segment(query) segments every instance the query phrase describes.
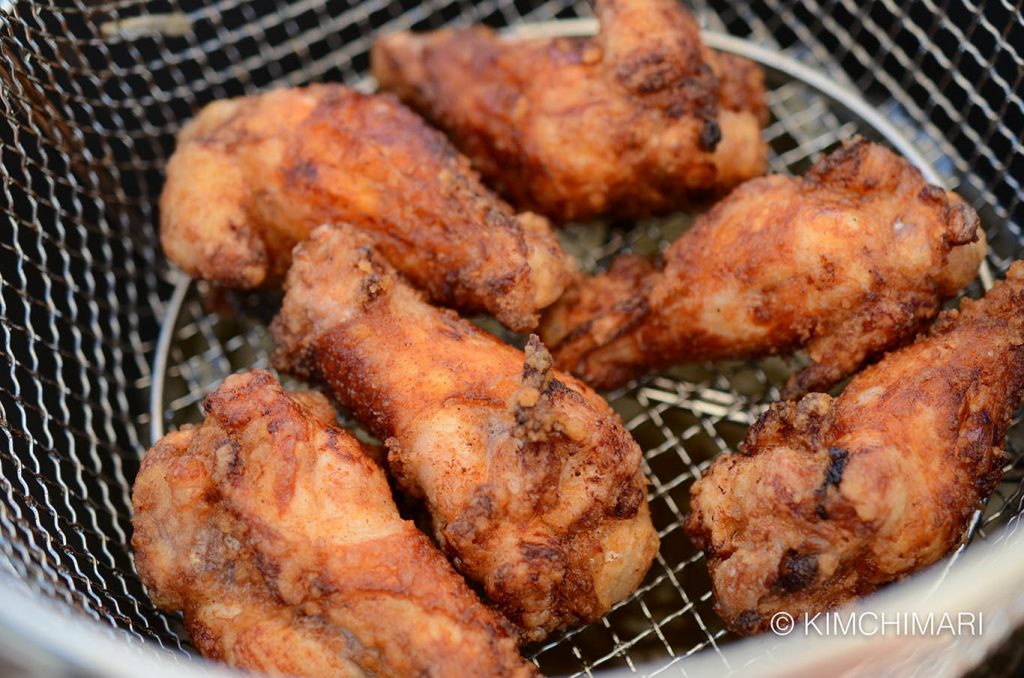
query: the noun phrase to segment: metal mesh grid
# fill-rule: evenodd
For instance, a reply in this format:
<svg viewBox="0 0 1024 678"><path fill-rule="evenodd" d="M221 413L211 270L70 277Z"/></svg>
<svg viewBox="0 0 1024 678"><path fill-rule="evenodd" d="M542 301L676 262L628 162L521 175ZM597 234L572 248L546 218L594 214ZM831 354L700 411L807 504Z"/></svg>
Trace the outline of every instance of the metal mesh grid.
<svg viewBox="0 0 1024 678"><path fill-rule="evenodd" d="M455 1L297 0L284 5L236 0L121 0L88 3L0 1L0 151L5 219L0 221L0 568L29 588L125 633L127 638L154 640L171 650L188 651L175 620L159 613L145 596L131 566L129 488L149 439L150 369L160 323L176 279L158 253L154 202L176 130L200 106L216 98L318 79L360 83L368 65L367 50L376 30L435 27L454 21L495 24L589 15L586 2L530 0ZM1022 253L1020 183L1024 178L1024 158L1012 131L1024 128L1022 89L1024 22L1013 4L1006 2L853 0L726 2L699 0L694 4L705 24L781 50L845 78L906 132L934 166L983 213L992 246L989 263L998 274ZM714 455L735 446L758 410L774 398L788 367L776 361L690 366L610 395L642 446L653 483L652 511L665 545L641 591L602 621L532 650L548 671L581 672L716 651L729 639L712 610L704 566L680 530L689 484ZM195 402L231 370L260 363L269 345L258 312L209 315L200 294L191 294L180 315L166 385L167 422L195 418ZM776 83L771 94L773 170L802 171L811 157L857 129L798 83ZM586 265L600 265L621 249L651 251L671 240L684 224L676 222L578 228L567 237L589 246ZM1015 461L976 531L980 536L1024 508L1021 426L1015 428L1009 447ZM166 15L162 33L138 21L142 15Z"/></svg>
<svg viewBox="0 0 1024 678"><path fill-rule="evenodd" d="M716 455L734 450L760 412L778 397L778 388L789 374L790 365L778 359L684 366L609 394L609 399L645 451L645 470L652 483L651 500L653 518L662 540L662 548L649 576L637 593L596 624L569 632L529 651L545 672L574 674L618 666L633 669L657 659L667 668L676 660L706 649L715 652L731 638L713 611L709 582L701 556L681 532L690 486ZM266 330L267 310L275 305L257 295L221 297L201 285L186 295L169 350L161 419L174 425L202 420L201 399L232 372L252 366L265 367L273 342ZM802 172L815 157L855 133L872 134L872 130L833 111L826 100L798 81L775 79L768 95L773 120L764 134L770 143L772 171ZM579 224L562 233L563 242L588 271L604 267L620 251L652 254L667 246L692 221L687 214L633 224ZM1018 507L1021 500L1020 476L1012 474L990 506L981 531L1001 518L1007 504ZM523 338L506 335L513 342Z"/></svg>

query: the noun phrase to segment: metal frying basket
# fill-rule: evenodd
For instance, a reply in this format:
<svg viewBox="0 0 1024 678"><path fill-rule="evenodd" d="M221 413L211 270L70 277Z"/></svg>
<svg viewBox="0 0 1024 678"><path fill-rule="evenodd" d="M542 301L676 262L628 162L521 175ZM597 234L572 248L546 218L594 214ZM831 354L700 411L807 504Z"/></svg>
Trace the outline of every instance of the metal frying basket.
<svg viewBox="0 0 1024 678"><path fill-rule="evenodd" d="M177 129L201 106L214 99L325 79L365 86L369 45L377 31L436 27L453 21L505 25L589 16L587 3L564 0L427 0L297 0L288 3L176 0L30 3L0 0L0 157L6 218L0 222L0 608L0 670L10 666L132 675L212 670L193 661L178 619L154 608L134 573L130 548L130 486L145 448L166 427L198 419L198 401L232 371L267 363L265 300L247 295L212 301L202 286L191 285L164 262L157 240L155 201ZM715 455L734 448L791 368L775 360L684 366L608 394L644 450L654 520L664 547L641 589L599 622L526 649L545 672L720 673L727 669L765 672L884 668L905 675L952 675L967 669L1024 617L1024 539L1016 527L1024 505L1024 426L1015 426L1006 445L1012 459L1003 483L974 523L970 546L933 570L891 588L871 604L894 610L975 610L986 614L985 634L974 638L890 639L765 638L737 643L714 613L704 562L680 530L690 485ZM769 69L772 170L798 172L841 139L858 132L888 142L973 203L982 215L991 244L985 284L1024 254L1020 181L1024 181L1024 154L1018 144L1024 125L1024 18L1009 2L854 0L766 1L749 3L696 2L711 44L756 58ZM686 216L627 224L574 225L563 236L586 268L599 268L620 250L655 252L689 223ZM593 22L563 22L536 30L579 33L593 30Z"/></svg>

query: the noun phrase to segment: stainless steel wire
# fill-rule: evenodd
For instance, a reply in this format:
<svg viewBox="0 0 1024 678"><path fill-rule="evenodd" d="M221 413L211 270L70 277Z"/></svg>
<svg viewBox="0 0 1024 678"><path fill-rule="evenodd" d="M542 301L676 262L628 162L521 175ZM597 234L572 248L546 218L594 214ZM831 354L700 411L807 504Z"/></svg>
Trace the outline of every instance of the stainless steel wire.
<svg viewBox="0 0 1024 678"><path fill-rule="evenodd" d="M250 297L213 298L203 287L174 289L180 279L158 252L155 200L176 130L198 107L216 98L323 79L364 84L369 46L376 31L433 27L455 21L502 25L589 15L586 2L530 0L453 1L297 0L283 4L225 0L120 0L104 2L0 2L0 159L5 217L0 247L0 578L84 614L126 638L150 641L181 654L191 651L177 620L154 609L133 572L130 548L130 484L153 430L198 419L198 401L233 370L266 364L265 303ZM997 277L1024 251L1020 227L1024 156L1016 142L1024 123L1020 90L1024 25L1017 7L1004 1L979 6L969 0L763 2L733 3L699 0L695 6L704 24L796 59L865 96L876 111L898 129L947 185L959 189L981 212L993 247L987 264ZM755 362L683 366L608 395L642 445L652 485L652 512L664 546L642 589L602 621L529 650L545 671L586 674L615 667L645 671L700 652L726 661L731 639L714 613L703 562L680 530L690 484L716 455L733 449L791 368L779 359ZM799 172L818 154L856 132L880 136L870 123L796 79L773 76L770 93L772 170ZM587 268L599 268L620 251L657 252L687 225L686 216L662 221L575 226L564 237ZM1024 509L1024 432L1017 426L1008 445L1012 458L1005 481L977 521L976 538L983 539ZM161 321L177 303L164 347L167 361L153 374ZM151 395L159 418L150 417Z"/></svg>

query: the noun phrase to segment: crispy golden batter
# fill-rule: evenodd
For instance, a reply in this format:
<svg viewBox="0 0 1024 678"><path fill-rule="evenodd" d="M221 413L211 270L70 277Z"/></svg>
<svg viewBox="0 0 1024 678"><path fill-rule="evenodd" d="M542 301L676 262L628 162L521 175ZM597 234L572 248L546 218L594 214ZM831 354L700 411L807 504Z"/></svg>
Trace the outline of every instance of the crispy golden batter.
<svg viewBox="0 0 1024 678"><path fill-rule="evenodd" d="M647 371L680 362L757 356L806 349L813 363L791 380L784 398L832 386L866 362L906 342L974 277L987 248L977 214L954 194L927 184L907 161L882 147L859 139L819 161L803 178L774 176L748 181L704 215L666 251L661 266L632 256L616 261L607 275L581 279L545 314L540 334L556 355L556 364L597 387L611 388Z"/></svg>
<svg viewBox="0 0 1024 678"><path fill-rule="evenodd" d="M759 135L767 116L762 71L748 60L712 52L702 44L697 25L678 0L596 0L595 5L602 31L594 39L504 39L485 27L446 29L427 34L402 33L378 39L372 51L373 72L383 88L392 91L447 132L488 181L517 205L543 213L560 222L609 214L629 218L675 210L699 198L720 193L764 172L768 148Z"/></svg>
<svg viewBox="0 0 1024 678"><path fill-rule="evenodd" d="M743 634L762 630L774 612L813 613L832 608L936 562L960 544L971 516L997 484L1006 457L1000 448L1012 416L1024 397L1024 263L1016 263L1005 283L998 284L981 302L964 301L959 311L945 312L930 333L859 374L836 400L824 394L810 394L797 403L775 404L751 430L739 454L721 456L692 490L689 534L708 557L718 611L730 626Z"/></svg>
<svg viewBox="0 0 1024 678"><path fill-rule="evenodd" d="M539 310L556 300L564 288L572 264L562 252L545 219L529 213L519 215L483 187L467 162L443 136L390 96L367 96L339 85L318 85L217 102L208 106L180 133L178 147L167 168L167 181L161 199L161 240L167 256L190 274L229 286L249 288L280 281L289 265L292 247L321 223L347 221L371 235L386 258L436 301L473 311L487 310L514 330L535 328Z"/></svg>
<svg viewBox="0 0 1024 678"><path fill-rule="evenodd" d="M481 603L423 534L399 516L382 470L366 457L353 437L327 423L334 418L322 396L289 397L268 371L256 371L231 377L205 401L206 423L166 435L145 457L133 491L136 567L154 602L165 610L182 610L194 643L206 657L262 673L317 676L534 675L536 671L519 656L513 627Z"/></svg>
<svg viewBox="0 0 1024 678"><path fill-rule="evenodd" d="M449 312L426 304L370 246L370 241L354 228L323 226L296 250L282 311L271 327L279 344L274 364L303 376L320 378L388 445L390 466L402 489L426 501L437 538L465 576L481 583L489 598L534 641L563 626L595 620L635 589L648 569L659 543L649 516L639 448L605 401L577 380L553 371L547 351L533 338L525 354Z"/></svg>

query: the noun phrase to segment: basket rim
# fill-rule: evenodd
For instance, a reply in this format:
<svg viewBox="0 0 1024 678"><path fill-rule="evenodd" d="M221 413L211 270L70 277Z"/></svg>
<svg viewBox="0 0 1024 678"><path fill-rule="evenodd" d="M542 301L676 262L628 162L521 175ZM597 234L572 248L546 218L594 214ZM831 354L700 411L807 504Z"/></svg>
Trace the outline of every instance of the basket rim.
<svg viewBox="0 0 1024 678"><path fill-rule="evenodd" d="M25 585L7 573L0 575L0 627L5 630L0 646L26 652L33 648L49 659L99 675L133 677L143 675L165 678L189 675L227 678L244 674L201 657L187 658L130 637L127 631L109 629L81 613L25 590ZM1005 601L1008 591L1020 591L1024 576L1018 564L1024 561L1024 531L1016 520L1003 527L988 540L976 544L962 553L953 570L947 560L860 601L858 609L890 614L973 611ZM897 651L923 639L919 637L815 637L794 635L781 637L768 634L736 641L721 648L722 658L713 652L702 652L682 659L676 666L690 676L723 676L722 656L729 664L728 673L768 676L824 675L836 667L838 658L852 663L838 665L849 668L857 659ZM1002 619L990 620L983 640L986 653L1004 640L1024 618L1024 594L1018 593L1016 603ZM637 675L625 668L595 672L609 678ZM960 669L968 670L984 656L964 656ZM666 662L652 662L636 667L643 672L662 669ZM54 629L60 629L60 643L54 643ZM933 596L940 587L945 595Z"/></svg>

